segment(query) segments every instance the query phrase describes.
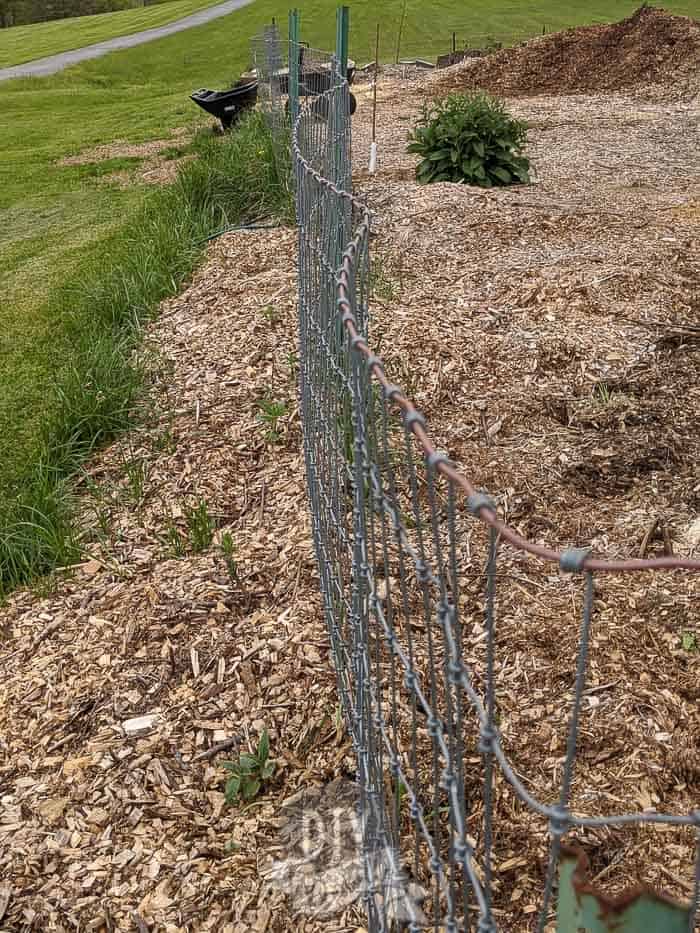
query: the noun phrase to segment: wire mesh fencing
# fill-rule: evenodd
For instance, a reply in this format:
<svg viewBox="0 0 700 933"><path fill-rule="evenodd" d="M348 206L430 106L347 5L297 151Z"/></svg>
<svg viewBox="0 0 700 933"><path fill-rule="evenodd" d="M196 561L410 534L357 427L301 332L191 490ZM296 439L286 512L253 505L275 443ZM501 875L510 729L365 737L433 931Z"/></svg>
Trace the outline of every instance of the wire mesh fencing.
<svg viewBox="0 0 700 933"><path fill-rule="evenodd" d="M290 123L289 114L284 104L288 98L289 70L288 61L288 43L282 41L278 27L274 25L268 25L262 33L251 40L252 57L258 81L258 105L264 115L272 137L276 160L282 176L291 168L288 155L289 149Z"/></svg>
<svg viewBox="0 0 700 933"><path fill-rule="evenodd" d="M341 118L331 111L324 93L336 87L339 79L332 54L306 45L282 39L278 26L270 24L262 33L251 40L252 53L259 84L258 101L272 135L278 164L292 170L289 157L292 122L296 121L301 104L310 107L314 114L313 129L315 133L313 140L309 140L308 151L315 153L315 164L320 173L333 178L334 167L324 157L336 158L338 134L349 132L349 125L347 121L337 128L331 121Z"/></svg>
<svg viewBox="0 0 700 933"><path fill-rule="evenodd" d="M432 443L424 418L400 387L391 382L369 342L371 213L352 193L349 88L333 57L293 46L289 59L299 70L300 107L291 132L299 242L300 407L314 544L340 699L355 750L364 880L362 895L370 930L511 931L586 930L584 894L591 895L577 853L566 845L571 833L615 833L633 826L664 827L685 854L694 874L686 905L652 901L661 912L655 929L694 931L700 885L700 809L664 813L594 805L595 791L576 775L584 738L592 727L589 678L595 634L597 580L610 576L667 571L700 572L700 561L675 557L603 560L584 548L556 551L524 539L500 520L494 500L474 487ZM518 616L517 592L507 584L535 560L539 567L556 566L545 588L555 599L552 624L566 648L567 667L542 707L560 732L541 753L550 763L536 782L522 774L519 736L503 724L504 693L509 693L514 655L501 629ZM522 889L537 889L537 903L519 903L501 877L505 854L519 849L542 864ZM595 895L593 909L622 924L625 912L639 905L633 897L607 906ZM576 897L567 900L561 883L567 863ZM535 689L524 674L517 689ZM532 751L532 733L522 733ZM525 837L539 840L533 850Z"/></svg>

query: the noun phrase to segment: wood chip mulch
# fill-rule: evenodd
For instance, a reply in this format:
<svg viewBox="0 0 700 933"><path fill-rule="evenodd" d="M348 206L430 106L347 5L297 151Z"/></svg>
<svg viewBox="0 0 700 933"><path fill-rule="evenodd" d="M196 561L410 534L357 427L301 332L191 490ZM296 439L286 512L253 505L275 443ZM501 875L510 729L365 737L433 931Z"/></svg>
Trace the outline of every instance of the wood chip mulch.
<svg viewBox="0 0 700 933"><path fill-rule="evenodd" d="M477 486L495 495L503 516L523 534L549 547L590 546L602 556L700 554L700 392L696 378L700 361L700 179L695 151L700 115L686 100L653 102L645 95L602 94L508 100L510 110L528 122L533 185L486 191L456 184L417 185L413 177L416 158L405 153L407 134L422 103L443 90L436 74L417 82L378 79L378 173L366 174L371 122L361 117L354 124L353 146L359 186L375 214L372 345L380 347L390 379L404 386L426 416L437 448L447 451ZM700 800L700 583L697 573L598 576L586 701L572 802L576 811L596 816L649 809L688 814ZM506 752L529 789L548 802L557 800L581 614L581 588L549 568L504 547L499 566L498 629L498 705ZM595 830L574 834L591 858L593 876L613 893L641 879L686 901L692 892L694 841L692 831L662 830ZM499 779L496 825L497 912L504 929L534 930L546 861L545 828ZM459 514L466 658L478 682L483 674L483 545L472 521ZM357 88L361 116L370 109L371 88ZM479 840L481 807L473 803L472 835ZM478 796L481 776L475 767L473 795Z"/></svg>
<svg viewBox="0 0 700 933"><path fill-rule="evenodd" d="M295 232L234 233L212 245L209 261L183 295L167 303L148 337L153 406L146 424L96 458L80 487L86 562L52 587L15 593L0 614L0 922L6 930L355 931L364 925L355 903L334 918L308 919L263 883L282 803L307 787L330 785L355 771L350 741L337 720L337 694L322 616L305 499L296 396ZM356 183L375 211L373 337L391 372L427 414L435 437L522 532L549 544L591 544L605 554L698 553L700 498L697 365L700 187L693 137L699 116L691 107L617 95L519 99L512 108L531 123L532 187L487 192L457 185L416 186L405 133L433 85L390 79L380 84L379 173L370 179L362 167L369 150L371 88L358 88L359 107L354 126ZM687 813L700 794L700 587L689 575L656 575L599 580L586 708L574 795L576 809L598 814L643 808ZM528 785L548 801L557 795L576 644L581 593L559 575L506 552L499 606L499 716L508 754ZM688 898L692 839L684 830L590 831L579 836L592 860L592 874L615 891L637 877ZM546 852L544 828L497 782L496 912L504 930L531 930ZM250 807L226 806L222 761L254 748L263 729L269 729L277 777ZM465 656L479 679L483 671L483 623L477 552L465 533ZM285 405L283 415L263 420L271 401ZM227 532L236 548L227 565L224 548Z"/></svg>
<svg viewBox="0 0 700 933"><path fill-rule="evenodd" d="M436 81L448 90L482 89L503 95L525 97L541 94L555 94L615 92L627 88L635 88L638 94L653 98L697 100L700 89L698 74L700 63L700 19L673 15L660 8L643 5L631 16L617 23L576 27L533 39L482 58L469 58L464 63L436 74Z"/></svg>
<svg viewBox="0 0 700 933"><path fill-rule="evenodd" d="M86 478L83 511L87 561L48 595L19 591L2 611L0 712L0 878L9 891L0 925L5 930L164 930L269 931L320 929L311 921L291 916L279 896L263 889L258 869L275 834L280 803L301 788L322 785L354 768L348 737L338 724L335 681L328 653L310 541L296 407L294 231L228 235L212 247L209 261L183 295L167 303L147 339L156 403L148 427L134 432L100 456ZM222 762L254 749L263 729L269 730L276 775L267 791L248 808L230 807L224 801ZM195 555L186 516L203 501L216 526L213 544ZM270 398L287 404L273 441L260 417L259 401ZM229 574L221 544L226 532L233 538L235 570ZM342 918L324 929L355 930L360 923ZM145 735L128 736L129 722L145 719Z"/></svg>

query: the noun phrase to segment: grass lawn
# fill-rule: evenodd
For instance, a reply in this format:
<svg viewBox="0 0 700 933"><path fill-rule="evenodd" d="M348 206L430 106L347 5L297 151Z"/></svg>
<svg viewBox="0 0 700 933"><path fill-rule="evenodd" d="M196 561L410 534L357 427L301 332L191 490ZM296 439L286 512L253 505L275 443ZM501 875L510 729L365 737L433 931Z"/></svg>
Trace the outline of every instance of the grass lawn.
<svg viewBox="0 0 700 933"><path fill-rule="evenodd" d="M79 283L86 267L109 266L111 253L125 248L125 227L144 203L157 196L153 189L140 183L125 189L101 182L94 167L57 165L59 158L116 139L138 142L169 135L171 130L191 123L199 112L187 97L193 88L223 86L250 64L249 41L273 15L285 23L287 7L276 0L257 0L253 4L215 22L158 41L87 62L49 78L17 80L0 84L0 397L0 502L15 490L37 456L39 437L60 403L55 384L72 357L72 337L66 321L71 298L65 283ZM575 14L561 10L558 0L543 0L537 5L516 0L498 4L490 0L472 0L467 10L459 0L434 0L427 15L423 0L408 0L403 32L406 53L428 56L447 50L452 29L460 25L497 36L550 29L578 22L621 18L635 10L634 2L594 0L578 4ZM372 59L377 14L381 9L387 59L401 19L402 0L383 0L381 6L367 0L351 3L351 55L360 61ZM302 0L302 37L313 45L330 49L335 37L335 0ZM99 17L149 15L207 5L195 0L184 0L145 10ZM670 4L672 11L689 13L696 0ZM47 28L39 25L27 28L27 35ZM425 37L426 19L431 23L431 37Z"/></svg>
<svg viewBox="0 0 700 933"><path fill-rule="evenodd" d="M127 35L172 22L200 9L214 5L218 0L168 0L153 6L57 20L0 30L0 68L19 64L65 51L79 48L114 37Z"/></svg>
<svg viewBox="0 0 700 933"><path fill-rule="evenodd" d="M456 32L457 45L478 45L489 37L507 43L541 34L543 30L553 32L570 26L617 21L630 15L642 3L625 0L579 0L575 3L562 3L555 0L497 0L434 0L427 4L421 0L407 0L400 52L401 57L430 57L450 50L452 33ZM384 57L388 58L395 50L400 21L400 3L382 1L381 7L365 3L367 25L376 22L377 9L382 8L382 22L385 26ZM678 3L655 0L654 4L672 13L694 16L700 16L699 0L682 0ZM361 36L365 42L366 26Z"/></svg>

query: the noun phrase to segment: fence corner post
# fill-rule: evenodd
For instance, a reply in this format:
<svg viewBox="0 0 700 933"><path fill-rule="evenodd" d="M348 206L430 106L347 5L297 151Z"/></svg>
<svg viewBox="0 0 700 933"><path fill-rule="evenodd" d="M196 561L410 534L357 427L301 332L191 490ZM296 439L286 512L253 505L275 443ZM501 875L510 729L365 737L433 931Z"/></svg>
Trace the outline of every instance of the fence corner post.
<svg viewBox="0 0 700 933"><path fill-rule="evenodd" d="M299 61L300 39L300 13L296 8L289 11L289 36L288 67L289 71L288 88L291 121L293 127L299 115Z"/></svg>
<svg viewBox="0 0 700 933"><path fill-rule="evenodd" d="M347 77L348 47L349 41L349 23L350 11L348 6L341 6L337 8L336 21L336 57L338 61L340 71L344 77Z"/></svg>

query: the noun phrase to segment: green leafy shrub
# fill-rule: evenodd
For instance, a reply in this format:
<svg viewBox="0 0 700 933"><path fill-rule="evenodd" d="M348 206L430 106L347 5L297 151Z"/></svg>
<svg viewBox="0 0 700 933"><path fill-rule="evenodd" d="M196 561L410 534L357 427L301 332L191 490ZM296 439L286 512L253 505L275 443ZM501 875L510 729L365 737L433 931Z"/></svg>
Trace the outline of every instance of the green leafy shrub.
<svg viewBox="0 0 700 933"><path fill-rule="evenodd" d="M509 116L502 101L482 93L477 92L464 95L454 94L425 106L411 136L408 151L423 157L416 169L417 180L422 183L445 181L464 182L484 187L500 186L529 182L529 160L521 154L526 139L527 127L525 123Z"/></svg>

